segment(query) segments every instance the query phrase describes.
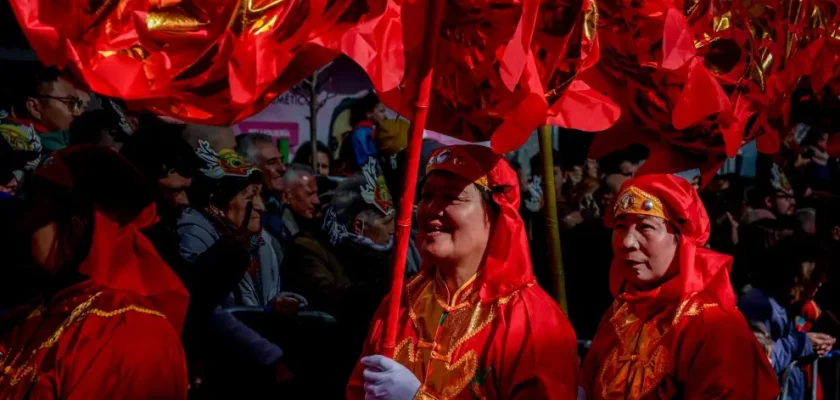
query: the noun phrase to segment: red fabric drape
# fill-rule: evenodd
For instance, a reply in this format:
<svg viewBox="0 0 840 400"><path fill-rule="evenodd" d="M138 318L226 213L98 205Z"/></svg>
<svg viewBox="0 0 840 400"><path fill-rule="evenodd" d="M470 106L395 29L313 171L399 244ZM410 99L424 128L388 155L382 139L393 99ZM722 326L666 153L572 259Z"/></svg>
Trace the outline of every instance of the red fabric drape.
<svg viewBox="0 0 840 400"><path fill-rule="evenodd" d="M15 0L10 3L30 44L44 63L70 70L80 83L100 94L128 100L130 105L143 107L157 113L196 123L227 125L256 113L274 98L335 57L344 33L350 28L384 12L386 0L318 0L190 2L178 0L125 0L109 2L90 2L78 0L57 2Z"/></svg>
<svg viewBox="0 0 840 400"><path fill-rule="evenodd" d="M611 125L617 117L617 108L609 99L590 89L577 75L597 61L598 51L596 32L597 14L594 2L577 0L569 2L479 2L447 1L439 38L430 106L426 128L468 141L490 141L496 152L506 152L521 146L537 126L548 123L589 131L600 130ZM384 104L406 117L410 116L415 96L414 89L421 73L416 67L421 56L422 32L425 25L427 1L417 0L396 0L389 3L388 10L374 22L357 26L343 43L342 50L367 71ZM580 118L582 112L588 113L589 118Z"/></svg>

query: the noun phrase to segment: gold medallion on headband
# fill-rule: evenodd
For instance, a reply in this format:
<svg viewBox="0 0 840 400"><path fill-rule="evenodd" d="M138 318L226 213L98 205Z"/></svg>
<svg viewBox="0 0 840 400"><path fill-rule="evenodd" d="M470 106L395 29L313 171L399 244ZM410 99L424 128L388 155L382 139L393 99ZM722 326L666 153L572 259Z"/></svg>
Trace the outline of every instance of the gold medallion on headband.
<svg viewBox="0 0 840 400"><path fill-rule="evenodd" d="M615 218L622 214L633 214L653 216L661 218L665 220L670 220L667 211L664 207L662 202L656 197L642 190L635 186L630 186L619 195L618 200L614 206L613 212Z"/></svg>

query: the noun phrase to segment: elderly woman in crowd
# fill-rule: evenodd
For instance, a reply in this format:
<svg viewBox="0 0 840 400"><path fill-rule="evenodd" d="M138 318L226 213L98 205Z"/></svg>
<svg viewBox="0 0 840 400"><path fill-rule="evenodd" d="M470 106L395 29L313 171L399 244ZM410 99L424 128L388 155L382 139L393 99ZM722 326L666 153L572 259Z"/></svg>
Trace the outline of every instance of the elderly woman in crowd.
<svg viewBox="0 0 840 400"><path fill-rule="evenodd" d="M779 391L771 366L744 318L735 306L736 298L728 277L732 258L703 248L709 236L709 219L696 191L687 180L671 175L646 175L628 180L622 186L605 223L613 229L612 244L614 256L610 272L610 287L616 299L602 319L583 367L584 388L589 399L775 399Z"/></svg>
<svg viewBox="0 0 840 400"><path fill-rule="evenodd" d="M42 296L5 316L0 324L0 395L4 399L39 398L135 399L144 398L187 399L187 372L180 336L188 300L186 289L139 230L155 222L154 190L129 162L108 148L87 145L58 151L37 170L27 189L25 209L18 215L20 234L29 237L32 263L44 273L40 285Z"/></svg>
<svg viewBox="0 0 840 400"><path fill-rule="evenodd" d="M222 303L221 307L242 306L258 307L284 315L295 314L306 302L298 296L281 292L277 241L262 229L261 214L265 209L261 196L262 174L229 148L216 152L207 141L200 140L196 152L205 165L201 170L202 174L194 180L189 193L191 207L186 210L178 223L181 256L188 262L194 263L216 243L224 237L238 238L241 246L240 261L230 263L232 268L244 263L245 270L233 291ZM234 371L229 368L234 364L225 360L214 365L226 366L226 376L217 378L215 383L227 383L239 388L238 396L247 395L241 390L254 390L255 394L266 389L259 384L267 383L264 374L274 374L278 381L287 381L291 376L285 363L283 350L277 345L243 324L227 312L218 308L209 318L206 336L219 338L208 343L211 347L207 353L209 357L224 356L239 362ZM243 385L234 378L234 374L242 374L244 379L252 379L249 384ZM254 375L245 371L258 371Z"/></svg>
<svg viewBox="0 0 840 400"><path fill-rule="evenodd" d="M575 399L577 391L577 348L573 330L557 304L535 283L524 225L518 213L520 198L517 175L505 160L485 146L469 145L444 147L436 150L430 157L417 211L420 230L417 237L423 264L421 272L406 283L398 319L398 342L392 359L379 355L386 307L381 306L374 318L361 361L354 372L347 389L348 399L470 399L474 398L543 399Z"/></svg>

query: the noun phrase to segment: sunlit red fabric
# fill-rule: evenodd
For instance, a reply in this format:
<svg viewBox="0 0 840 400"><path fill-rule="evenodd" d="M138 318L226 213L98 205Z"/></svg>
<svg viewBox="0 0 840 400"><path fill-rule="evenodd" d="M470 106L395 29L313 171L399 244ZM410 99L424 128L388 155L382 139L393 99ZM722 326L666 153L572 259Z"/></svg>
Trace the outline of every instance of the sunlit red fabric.
<svg viewBox="0 0 840 400"><path fill-rule="evenodd" d="M609 87L615 97L611 97L633 116L620 130L617 126L601 135L596 154L619 149L611 144L617 136L635 136L642 132L653 132L635 140L651 147L651 158L640 172L676 172L688 166L713 174L727 156L734 156L743 143L758 138L758 149L763 152L778 152L780 138L790 126L790 97L803 77L810 77L816 91L837 81L838 59L836 32L838 27L837 2L833 0L818 3L792 0L718 2L705 0L627 2L620 0L599 1L599 39L603 52L596 68L610 78L598 84ZM686 157L694 161L679 162ZM679 165L667 164L675 159Z"/></svg>
<svg viewBox="0 0 840 400"><path fill-rule="evenodd" d="M426 171L432 173L439 171L454 174L488 188L500 210L495 217L485 256L476 276L450 297L442 294L447 292L436 266L424 260L420 273L407 282L401 297L394 359L412 371L422 383L420 398L472 399L477 398L574 399L577 391L577 355L574 331L557 304L536 283L532 270L526 229L519 213L520 195L517 175L504 158L482 145L444 146L432 153ZM362 352L363 356L380 353L389 297L385 299L374 317ZM363 365L358 364L348 383L346 398L353 400L364 399ZM435 314L436 304L448 303L445 318ZM428 325L418 321L433 321L438 334L429 331ZM506 368L510 360L516 360L516 368Z"/></svg>
<svg viewBox="0 0 840 400"><path fill-rule="evenodd" d="M173 0L69 1L55 2L14 0L11 5L30 44L45 64L69 69L82 84L103 95L122 98L156 112L191 122L226 125L256 113L279 94L334 58L344 33L350 28L384 10L386 0L255 0L204 2Z"/></svg>
<svg viewBox="0 0 840 400"><path fill-rule="evenodd" d="M530 2L510 1L493 2L447 1L442 22L429 113L426 128L469 141L490 141L496 151L505 152L519 147L536 127L547 122L589 130L601 129L610 122L593 123L573 115L592 104L611 117L616 110L609 100L592 92L582 83L575 84L577 73L597 60L593 4L581 0ZM342 50L367 71L384 103L408 118L414 105L416 85L422 73L418 68L427 13L428 2L417 0L393 0L377 22L359 26L343 43ZM562 95L570 89L574 94L567 98Z"/></svg>
<svg viewBox="0 0 840 400"><path fill-rule="evenodd" d="M628 268L620 259L614 260L610 272L610 289L617 298L602 319L582 367L582 386L590 399L652 399L707 398L709 393L726 393L725 398L775 399L779 392L777 378L764 352L757 343L744 318L736 308L736 297L729 279L732 257L703 248L710 235L709 218L695 189L684 179L673 175L651 174L625 181L619 194L632 187L661 202L671 221L680 232L675 276L653 288L643 290L624 280L619 268ZM706 339L720 329L727 329L727 335L712 344ZM606 214L606 225L613 227L615 210Z"/></svg>

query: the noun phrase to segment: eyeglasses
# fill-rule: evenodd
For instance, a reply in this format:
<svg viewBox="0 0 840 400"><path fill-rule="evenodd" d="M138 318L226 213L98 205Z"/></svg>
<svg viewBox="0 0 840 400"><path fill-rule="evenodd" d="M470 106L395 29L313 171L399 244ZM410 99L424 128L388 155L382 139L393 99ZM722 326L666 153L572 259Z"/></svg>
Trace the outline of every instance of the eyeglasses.
<svg viewBox="0 0 840 400"><path fill-rule="evenodd" d="M75 96L58 97L45 95L39 95L35 98L50 99L59 101L63 103L69 107L73 111L82 111L84 108L84 102L79 98Z"/></svg>

